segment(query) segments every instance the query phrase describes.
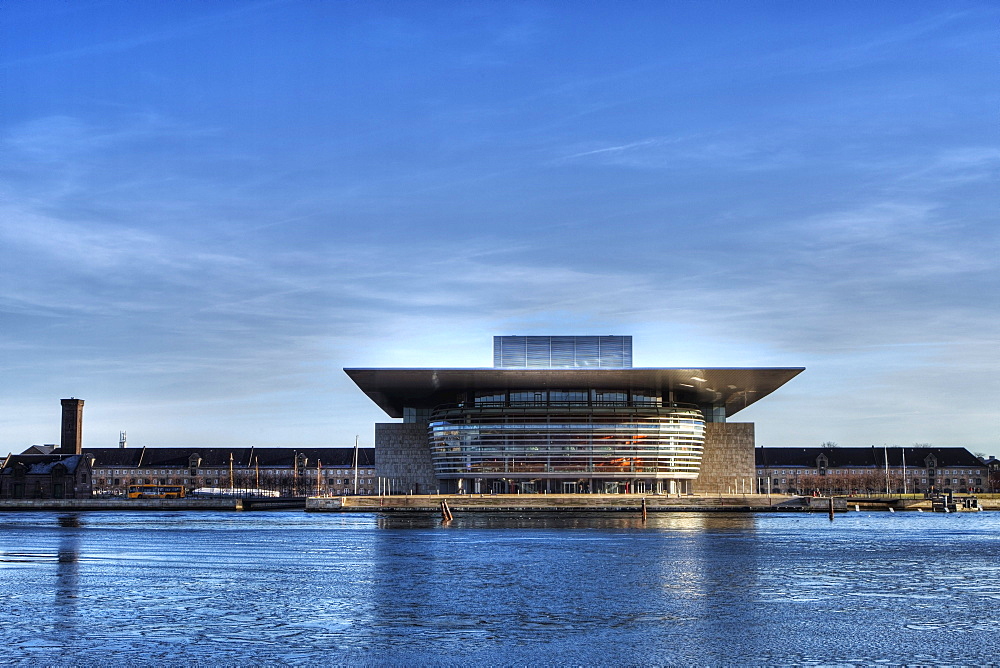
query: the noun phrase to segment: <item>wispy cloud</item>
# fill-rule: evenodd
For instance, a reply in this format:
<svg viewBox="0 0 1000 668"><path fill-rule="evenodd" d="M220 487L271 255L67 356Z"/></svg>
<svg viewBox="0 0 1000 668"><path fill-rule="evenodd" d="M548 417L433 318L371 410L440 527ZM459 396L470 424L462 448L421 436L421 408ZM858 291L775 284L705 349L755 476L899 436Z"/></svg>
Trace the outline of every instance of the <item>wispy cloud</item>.
<svg viewBox="0 0 1000 668"><path fill-rule="evenodd" d="M681 171L696 168L715 167L722 161L729 170L753 170L787 168L802 159L789 145L789 137L780 138L764 135L751 138L733 133L717 133L670 137L657 137L574 152L553 160L555 164L566 162L591 162L602 165L635 169Z"/></svg>
<svg viewBox="0 0 1000 668"><path fill-rule="evenodd" d="M0 69L46 64L68 60L76 60L100 54L116 54L184 37L190 37L209 29L216 29L227 26L237 17L287 4L288 0L259 0L227 11L198 14L189 20L169 27L73 47L0 60Z"/></svg>
<svg viewBox="0 0 1000 668"><path fill-rule="evenodd" d="M34 415L31 404L74 393L121 416L101 423L116 438L119 420L161 431L161 444L200 442L207 433L229 442L325 442L369 431L378 411L343 377L341 366L488 365L490 336L498 333L633 332L639 355L651 363L809 366L790 391L756 407L763 441L778 445L830 439L853 445L874 427L843 428L859 403L874 414L908 413L960 375L995 395L996 261L1000 232L994 223L1000 152L984 110L996 106L980 75L992 56L979 42L996 9L985 4L960 12L908 4L889 13L863 6L781 13L731 8L726 22L698 5L623 12L602 7L468 5L451 12L401 5L263 3L220 9L158 7L101 5L73 14L79 28L29 21L39 37L17 42L1 58L7 95L0 127L0 367L4 405ZM930 417L887 422L886 430L938 430ZM988 423L967 405L956 419L966 436ZM151 402L185 416L174 424L148 416ZM30 439L27 422L11 438Z"/></svg>
<svg viewBox="0 0 1000 668"><path fill-rule="evenodd" d="M903 183L914 183L925 188L942 189L965 183L988 181L996 182L1000 177L1000 144L989 146L948 147L934 155L925 157L916 164L916 160L900 167L898 179Z"/></svg>
<svg viewBox="0 0 1000 668"><path fill-rule="evenodd" d="M571 160L576 158L613 153L620 153L638 148L644 148L664 143L664 139L648 139L615 146L606 147L575 153L564 157L563 160Z"/></svg>

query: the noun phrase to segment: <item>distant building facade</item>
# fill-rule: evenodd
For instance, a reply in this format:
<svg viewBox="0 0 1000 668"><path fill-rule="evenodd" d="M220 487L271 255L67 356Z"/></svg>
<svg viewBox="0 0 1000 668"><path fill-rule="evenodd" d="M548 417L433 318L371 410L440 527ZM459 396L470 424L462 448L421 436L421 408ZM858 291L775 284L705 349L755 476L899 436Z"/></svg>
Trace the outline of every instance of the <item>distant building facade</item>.
<svg viewBox="0 0 1000 668"><path fill-rule="evenodd" d="M990 491L989 466L965 448L947 447L805 447L758 447L755 452L758 493L802 495L821 494L883 494L951 492L969 493Z"/></svg>
<svg viewBox="0 0 1000 668"><path fill-rule="evenodd" d="M0 498L27 499L73 499L91 497L93 481L92 468L93 458L81 451L81 438L83 399L62 399L61 446L32 446L20 455L8 455L0 464Z"/></svg>
<svg viewBox="0 0 1000 668"><path fill-rule="evenodd" d="M372 448L165 448L144 447L140 448L86 448L85 453L93 457L93 493L100 495L121 495L129 484L182 485L190 490L201 488L222 488L236 491L260 489L279 492L282 496L319 496L368 495L377 493L379 486ZM357 453L357 467L353 464Z"/></svg>
<svg viewBox="0 0 1000 668"><path fill-rule="evenodd" d="M82 448L82 399L62 399L61 445L33 445L20 455L10 455L0 463L0 498L83 498L93 495L123 495L130 484L182 485L190 490L200 488L218 488L235 492L257 490L273 491L288 496L375 494L385 486L378 478L373 448L216 448L127 448L124 431L118 448Z"/></svg>
<svg viewBox="0 0 1000 668"><path fill-rule="evenodd" d="M382 485L374 465L374 450L370 448L163 448L154 447L120 448L86 448L81 456L84 462L75 489L86 495L123 495L130 484L182 485L190 491L200 488L220 488L239 492L260 489L277 492L285 496L331 496L376 494ZM33 445L21 455L12 455L8 458L11 468L17 462L74 461L58 453L58 447ZM58 488L38 477L27 480L25 490L42 489L45 498L53 498L46 490ZM3 464L3 475L9 475L7 462ZM55 498L82 498L76 495ZM44 473L36 466L37 474ZM87 482L86 488L78 482Z"/></svg>
<svg viewBox="0 0 1000 668"><path fill-rule="evenodd" d="M995 457L990 457L983 461L988 471L988 491L995 493L1000 492L1000 461Z"/></svg>
<svg viewBox="0 0 1000 668"><path fill-rule="evenodd" d="M60 454L26 454L16 455L10 454L0 465L0 499L70 499L89 498L92 494L93 475L91 465L93 460L89 455L83 454L64 455Z"/></svg>
<svg viewBox="0 0 1000 668"><path fill-rule="evenodd" d="M344 369L358 387L392 418L402 418L402 423L377 423L375 429L377 467L395 492L548 493L699 493L752 492L754 487L753 424L726 422L731 415L759 400L801 372L801 368L730 368L722 369L632 368L632 337L626 336L494 336L494 368L462 369Z"/></svg>

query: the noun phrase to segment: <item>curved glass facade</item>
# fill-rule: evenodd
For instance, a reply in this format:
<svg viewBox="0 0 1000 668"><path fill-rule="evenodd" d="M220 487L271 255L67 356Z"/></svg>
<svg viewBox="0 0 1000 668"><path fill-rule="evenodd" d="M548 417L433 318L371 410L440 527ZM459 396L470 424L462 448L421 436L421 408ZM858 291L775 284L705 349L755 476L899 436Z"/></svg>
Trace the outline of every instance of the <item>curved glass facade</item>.
<svg viewBox="0 0 1000 668"><path fill-rule="evenodd" d="M437 479L476 481L466 491L603 491L625 489L629 491L686 491L686 485L676 483L697 478L704 441L705 420L697 406L680 404L660 405L649 396L614 393L611 401L553 401L552 393L540 400L535 393L510 392L503 401L484 392L472 403L441 406L432 411L428 427L432 461ZM558 395L573 397L572 391Z"/></svg>

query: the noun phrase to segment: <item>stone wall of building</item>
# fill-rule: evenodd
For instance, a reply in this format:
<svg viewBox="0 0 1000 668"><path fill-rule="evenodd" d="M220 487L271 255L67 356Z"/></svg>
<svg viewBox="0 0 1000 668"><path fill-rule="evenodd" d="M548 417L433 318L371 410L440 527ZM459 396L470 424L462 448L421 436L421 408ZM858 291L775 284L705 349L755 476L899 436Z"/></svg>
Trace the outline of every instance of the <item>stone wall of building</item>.
<svg viewBox="0 0 1000 668"><path fill-rule="evenodd" d="M738 494L755 492L755 439L753 423L707 423L702 461L699 476L693 483L692 489L695 494Z"/></svg>
<svg viewBox="0 0 1000 668"><path fill-rule="evenodd" d="M79 455L10 455L4 461L0 461L0 498L25 499L70 499L89 498L92 494L92 460L89 456Z"/></svg>
<svg viewBox="0 0 1000 668"><path fill-rule="evenodd" d="M434 471L428 444L427 424L422 422L414 423L375 423L375 456L378 475L383 478L392 493L404 494L409 493L434 493L440 486L434 475Z"/></svg>

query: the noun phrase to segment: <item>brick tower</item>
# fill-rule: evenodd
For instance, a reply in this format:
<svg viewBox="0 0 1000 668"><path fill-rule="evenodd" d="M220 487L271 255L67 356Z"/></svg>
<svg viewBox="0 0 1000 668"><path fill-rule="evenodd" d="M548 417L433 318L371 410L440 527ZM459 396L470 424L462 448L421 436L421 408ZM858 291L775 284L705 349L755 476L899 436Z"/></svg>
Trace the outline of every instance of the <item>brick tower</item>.
<svg viewBox="0 0 1000 668"><path fill-rule="evenodd" d="M82 416L84 400L73 398L61 400L62 410L61 443L59 453L69 455L82 453Z"/></svg>

